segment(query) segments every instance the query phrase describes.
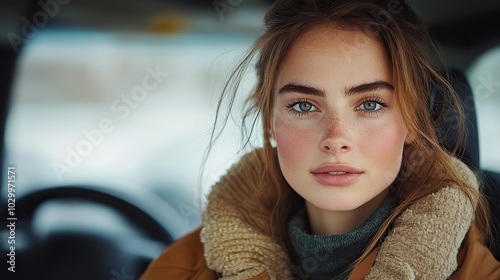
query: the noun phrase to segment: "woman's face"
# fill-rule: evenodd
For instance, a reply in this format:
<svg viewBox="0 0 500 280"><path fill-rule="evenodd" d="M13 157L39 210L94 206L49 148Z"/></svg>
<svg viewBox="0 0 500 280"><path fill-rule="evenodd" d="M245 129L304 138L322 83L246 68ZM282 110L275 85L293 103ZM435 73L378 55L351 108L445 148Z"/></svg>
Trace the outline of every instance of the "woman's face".
<svg viewBox="0 0 500 280"><path fill-rule="evenodd" d="M371 213L381 204L387 194L388 187L395 179L400 169L407 130L401 118L392 83L392 70L385 49L379 41L361 32L335 29L328 27L316 27L304 33L294 42L281 65L274 88L275 102L273 106L272 127L273 135L276 141L279 162L283 175L292 188L305 199L308 210L312 209L332 211L360 211L364 213Z"/></svg>

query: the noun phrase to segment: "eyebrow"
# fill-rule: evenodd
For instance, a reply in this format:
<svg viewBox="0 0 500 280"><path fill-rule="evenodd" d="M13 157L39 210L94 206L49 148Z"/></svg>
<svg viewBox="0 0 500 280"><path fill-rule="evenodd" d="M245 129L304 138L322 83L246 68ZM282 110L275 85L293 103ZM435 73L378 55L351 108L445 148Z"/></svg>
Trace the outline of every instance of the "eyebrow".
<svg viewBox="0 0 500 280"><path fill-rule="evenodd" d="M296 92L297 93L307 94L308 95L325 96L325 94L323 90L316 88L297 84L293 84L289 83L279 89L278 93L280 94Z"/></svg>
<svg viewBox="0 0 500 280"><path fill-rule="evenodd" d="M344 93L347 96L374 91L381 90L387 90L394 91L394 86L387 82L379 80L374 82L361 84L347 88ZM289 83L279 89L278 93L281 94L290 93L294 92L299 93L310 95L314 95L324 97L326 93L322 90L314 87L297 84Z"/></svg>
<svg viewBox="0 0 500 280"><path fill-rule="evenodd" d="M387 82L378 80L380 81L378 81L372 82L359 85L348 88L345 93L348 96L355 95L353 94L363 93L380 90L388 90L392 91L394 90L394 86Z"/></svg>

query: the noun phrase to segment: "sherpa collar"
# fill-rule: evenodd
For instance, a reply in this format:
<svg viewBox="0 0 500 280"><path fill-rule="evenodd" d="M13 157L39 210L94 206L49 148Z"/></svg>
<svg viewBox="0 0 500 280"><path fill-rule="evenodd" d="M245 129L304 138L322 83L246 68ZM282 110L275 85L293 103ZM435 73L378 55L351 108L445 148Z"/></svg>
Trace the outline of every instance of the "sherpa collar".
<svg viewBox="0 0 500 280"><path fill-rule="evenodd" d="M204 245L205 257L208 267L222 274L224 279L236 280L249 279L264 272L272 279L290 279L292 266L289 258L278 242L267 233L256 229L243 222L241 217L245 216L264 228L269 224L270 211L260 202L266 199L265 194L257 192L268 175L264 167L264 150L258 149L246 155L228 171L213 188L208 198L208 205L203 217L201 239ZM457 267L457 252L472 222L474 209L464 193L452 186L446 186L438 192L430 195L411 206L399 216L381 246L374 264L365 279L387 279L388 274L394 279L444 279L450 276ZM478 187L477 179L471 170L458 159L451 158L455 166L473 187Z"/></svg>

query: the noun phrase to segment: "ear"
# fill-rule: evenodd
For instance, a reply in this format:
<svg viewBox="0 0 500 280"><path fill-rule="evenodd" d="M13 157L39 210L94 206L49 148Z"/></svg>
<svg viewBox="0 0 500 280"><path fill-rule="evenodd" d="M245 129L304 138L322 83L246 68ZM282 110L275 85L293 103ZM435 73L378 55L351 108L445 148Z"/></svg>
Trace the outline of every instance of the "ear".
<svg viewBox="0 0 500 280"><path fill-rule="evenodd" d="M271 128L269 130L270 139L269 140L272 146L274 147L276 146L276 142L275 137L274 130L275 129Z"/></svg>
<svg viewBox="0 0 500 280"><path fill-rule="evenodd" d="M275 140L275 136L274 121L274 116L272 115L270 116L268 132L270 136L273 140Z"/></svg>
<svg viewBox="0 0 500 280"><path fill-rule="evenodd" d="M274 128L274 123L272 119L271 118L270 127L268 131L269 135L270 135L270 139L269 140L271 144L272 147L276 147L276 140Z"/></svg>

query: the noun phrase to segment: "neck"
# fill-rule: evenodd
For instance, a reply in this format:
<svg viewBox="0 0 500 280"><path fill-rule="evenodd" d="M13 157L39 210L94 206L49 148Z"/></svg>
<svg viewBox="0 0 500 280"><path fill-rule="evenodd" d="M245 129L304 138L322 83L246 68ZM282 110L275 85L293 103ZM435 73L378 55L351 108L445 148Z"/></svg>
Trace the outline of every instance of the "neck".
<svg viewBox="0 0 500 280"><path fill-rule="evenodd" d="M305 203L310 225L310 230L313 235L335 235L345 233L359 226L373 213L380 207L387 196L389 192L386 190L368 202L355 209L347 211L331 211L318 208L307 201Z"/></svg>

